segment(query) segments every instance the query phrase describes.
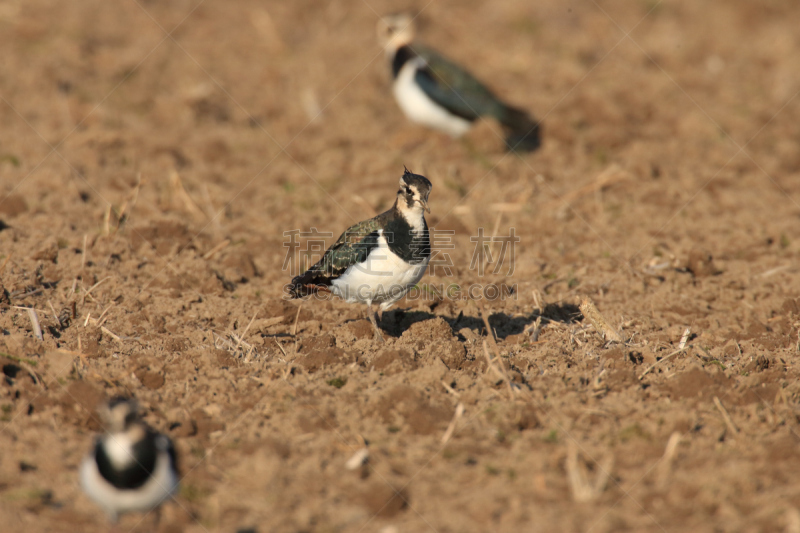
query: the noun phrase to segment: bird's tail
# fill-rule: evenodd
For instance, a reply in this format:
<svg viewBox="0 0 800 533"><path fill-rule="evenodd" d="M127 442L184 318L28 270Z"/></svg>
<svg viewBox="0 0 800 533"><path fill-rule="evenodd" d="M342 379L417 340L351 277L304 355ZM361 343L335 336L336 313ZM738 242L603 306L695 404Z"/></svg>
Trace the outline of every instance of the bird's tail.
<svg viewBox="0 0 800 533"><path fill-rule="evenodd" d="M293 281L284 286L284 290L285 298L290 299L297 299L307 295L307 292L305 286L301 284L295 283L295 280L291 280Z"/></svg>
<svg viewBox="0 0 800 533"><path fill-rule="evenodd" d="M326 278L318 276L316 272L310 269L303 274L294 277L291 282L284 287L284 291L290 299L297 299L319 292L330 292L329 288L330 282Z"/></svg>
<svg viewBox="0 0 800 533"><path fill-rule="evenodd" d="M506 105L499 114L498 119L504 127L506 131L506 138L505 140L508 150L531 152L541 147L541 126L538 120L532 118L524 111Z"/></svg>
<svg viewBox="0 0 800 533"><path fill-rule="evenodd" d="M304 297L312 293L313 289L309 285L310 280L304 278L308 276L300 275L293 278L291 282L284 287L284 291L290 299L295 299Z"/></svg>

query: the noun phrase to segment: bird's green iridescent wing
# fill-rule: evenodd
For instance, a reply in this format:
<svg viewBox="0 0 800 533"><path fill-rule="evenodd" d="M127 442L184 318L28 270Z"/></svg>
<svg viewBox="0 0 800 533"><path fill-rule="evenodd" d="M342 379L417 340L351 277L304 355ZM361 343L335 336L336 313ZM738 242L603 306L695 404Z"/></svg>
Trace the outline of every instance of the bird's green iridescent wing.
<svg viewBox="0 0 800 533"><path fill-rule="evenodd" d="M289 285L289 292L294 297L300 297L311 293L318 288L330 286L332 282L354 264L365 261L371 250L378 245L378 231L387 215L385 213L368 220L360 222L348 228L326 252L320 260L301 275L295 277Z"/></svg>
<svg viewBox="0 0 800 533"><path fill-rule="evenodd" d="M413 49L426 63L425 67L418 70L415 79L429 97L456 115L472 121L483 115L496 116L504 106L494 95L491 91L468 72L435 51L422 45L414 44Z"/></svg>
<svg viewBox="0 0 800 533"><path fill-rule="evenodd" d="M326 252L321 260L308 270L315 270L333 279L340 276L351 266L364 261L369 253L377 244L378 230L380 226L379 219L375 218L360 222L348 228Z"/></svg>
<svg viewBox="0 0 800 533"><path fill-rule="evenodd" d="M541 144L539 122L531 118L526 111L509 106L497 98L489 89L474 78L471 74L434 51L416 43L412 48L427 65L418 69L415 76L415 81L430 98L456 115L471 121L481 116L491 116L498 120L503 126L506 132L506 143L509 149L520 151L535 151Z"/></svg>

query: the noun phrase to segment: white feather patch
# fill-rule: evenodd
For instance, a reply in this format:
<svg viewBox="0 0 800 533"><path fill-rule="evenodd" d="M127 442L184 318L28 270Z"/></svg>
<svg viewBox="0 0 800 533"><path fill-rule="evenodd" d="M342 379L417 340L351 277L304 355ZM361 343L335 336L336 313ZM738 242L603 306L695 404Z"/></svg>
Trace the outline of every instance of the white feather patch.
<svg viewBox="0 0 800 533"><path fill-rule="evenodd" d="M371 251L365 262L351 266L344 274L332 282L332 292L346 301L370 304L379 303L382 310L386 309L403 297L408 290L418 283L425 273L429 260L427 256L421 263L414 265L408 263L391 251L382 230L379 229L378 246Z"/></svg>

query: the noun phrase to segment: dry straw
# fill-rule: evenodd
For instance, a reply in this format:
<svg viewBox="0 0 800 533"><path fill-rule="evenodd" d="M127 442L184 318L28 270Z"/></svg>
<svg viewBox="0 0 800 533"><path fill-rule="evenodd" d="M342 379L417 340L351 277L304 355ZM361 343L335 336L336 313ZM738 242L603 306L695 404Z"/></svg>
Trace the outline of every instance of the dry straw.
<svg viewBox="0 0 800 533"><path fill-rule="evenodd" d="M665 488L668 483L671 476L675 456L682 437L679 432L672 432L668 441L662 458L657 468L656 479L656 483L659 488Z"/></svg>
<svg viewBox="0 0 800 533"><path fill-rule="evenodd" d="M601 463L597 463L597 473L593 482L590 480L588 471L584 462L580 459L577 446L574 441L569 441L567 453L566 464L567 478L572 492L573 498L576 502L589 502L597 500L605 490L610 476L610 472L613 467L613 455L609 454Z"/></svg>
<svg viewBox="0 0 800 533"><path fill-rule="evenodd" d="M607 342L613 342L624 343L624 341L615 328L611 327L592 301L588 297L583 299L580 305L580 309L584 317L588 318L598 334Z"/></svg>
<svg viewBox="0 0 800 533"><path fill-rule="evenodd" d="M454 415L445 433L442 437L441 442L442 444L446 444L450 439L455 431L457 427L458 422L463 415L465 409L463 403L459 402L456 407Z"/></svg>
<svg viewBox="0 0 800 533"><path fill-rule="evenodd" d="M654 363L643 372L639 377L640 380L652 370L659 364L667 360L680 353L684 352L686 348L686 344L691 333L691 329L687 327L684 332L679 343L678 349L670 353Z"/></svg>

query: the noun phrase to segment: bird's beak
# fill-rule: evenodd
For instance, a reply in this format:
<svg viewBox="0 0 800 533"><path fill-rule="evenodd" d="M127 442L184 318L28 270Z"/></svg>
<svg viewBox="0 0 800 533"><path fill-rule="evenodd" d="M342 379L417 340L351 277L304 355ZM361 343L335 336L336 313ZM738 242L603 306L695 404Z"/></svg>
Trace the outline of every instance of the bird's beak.
<svg viewBox="0 0 800 533"><path fill-rule="evenodd" d="M419 202L423 208L423 209L429 213L431 212L426 199L420 199Z"/></svg>

